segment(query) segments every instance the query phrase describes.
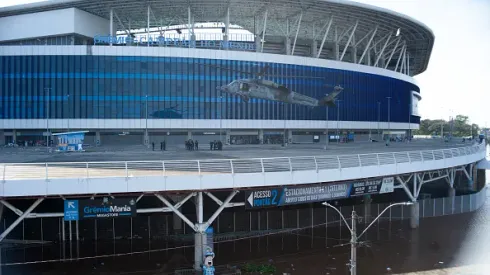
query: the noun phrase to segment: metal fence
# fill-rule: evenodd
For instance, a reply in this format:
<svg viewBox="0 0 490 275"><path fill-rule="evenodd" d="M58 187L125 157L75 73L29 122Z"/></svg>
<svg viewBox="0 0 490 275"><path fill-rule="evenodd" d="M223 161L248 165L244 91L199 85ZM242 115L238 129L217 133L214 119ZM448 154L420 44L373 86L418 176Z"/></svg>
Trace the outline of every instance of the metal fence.
<svg viewBox="0 0 490 275"><path fill-rule="evenodd" d="M10 163L0 164L0 179L6 180L33 179L88 178L121 177L152 176L190 175L251 173L332 170L345 168L364 167L405 163L417 163L429 161L448 159L475 154L485 150L485 143L466 147L431 150L378 153L330 156L311 156L243 159L223 159L189 160L143 161L113 162L77 162L55 163Z"/></svg>

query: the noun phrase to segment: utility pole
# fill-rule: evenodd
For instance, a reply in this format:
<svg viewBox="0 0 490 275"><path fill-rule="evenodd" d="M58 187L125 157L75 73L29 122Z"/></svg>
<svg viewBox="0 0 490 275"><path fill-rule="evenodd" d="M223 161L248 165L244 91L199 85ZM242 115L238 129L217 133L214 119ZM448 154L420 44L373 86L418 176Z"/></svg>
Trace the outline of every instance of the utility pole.
<svg viewBox="0 0 490 275"><path fill-rule="evenodd" d="M351 246L350 271L350 275L356 275L357 263L357 255L356 251L358 242L365 232L379 219L386 211L392 207L400 205L412 205L412 202L404 202L396 203L392 204L387 207L380 213L378 215L358 236L357 231L356 225L357 221L357 214L353 209L351 216L352 222L350 227L346 219L340 211L339 209L332 205L327 202L323 202L322 204L327 207L331 208L337 212L340 216L342 220L351 234L351 238L350 242Z"/></svg>

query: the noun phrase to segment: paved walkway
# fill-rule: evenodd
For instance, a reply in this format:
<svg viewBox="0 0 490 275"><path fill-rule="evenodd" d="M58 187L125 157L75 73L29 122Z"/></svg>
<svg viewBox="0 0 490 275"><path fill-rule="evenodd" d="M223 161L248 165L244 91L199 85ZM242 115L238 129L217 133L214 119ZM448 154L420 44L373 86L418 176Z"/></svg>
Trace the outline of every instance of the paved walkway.
<svg viewBox="0 0 490 275"><path fill-rule="evenodd" d="M333 143L329 144L328 149L324 151L324 144L295 144L284 147L280 145L229 145L224 147L223 151L209 151L209 144L200 144L200 151L186 151L183 145L169 146L167 151L159 151L159 146L153 151L142 145L123 146L113 145L104 145L100 147L87 147L85 152L73 152L69 153L55 152L48 153L46 147L10 148L0 148L0 163L24 163L67 162L124 161L165 160L186 160L209 159L229 159L252 158L282 157L305 156L334 155L366 154L370 153L423 150L429 150L469 146L470 143L453 142L449 143L443 143L439 140L416 140L409 143L404 142L392 143L388 147L383 143L376 143L362 142L343 144Z"/></svg>
<svg viewBox="0 0 490 275"><path fill-rule="evenodd" d="M443 268L426 271L415 272L405 273L400 273L397 275L486 275L490 274L490 265L470 265L466 266L446 268Z"/></svg>

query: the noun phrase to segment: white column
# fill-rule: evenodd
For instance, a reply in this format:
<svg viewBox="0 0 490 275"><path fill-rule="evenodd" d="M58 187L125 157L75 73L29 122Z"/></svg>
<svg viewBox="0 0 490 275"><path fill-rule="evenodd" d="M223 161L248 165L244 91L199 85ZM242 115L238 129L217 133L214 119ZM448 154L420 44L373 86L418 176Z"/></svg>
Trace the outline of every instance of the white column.
<svg viewBox="0 0 490 275"><path fill-rule="evenodd" d="M286 37L284 41L285 47L285 54L287 55L291 55L291 39L288 37Z"/></svg>
<svg viewBox="0 0 490 275"><path fill-rule="evenodd" d="M101 138L100 131L96 131L95 140L95 144L96 146L100 146L101 144Z"/></svg>
<svg viewBox="0 0 490 275"><path fill-rule="evenodd" d="M231 135L231 131L230 130L226 130L226 137L225 144L230 144Z"/></svg>
<svg viewBox="0 0 490 275"><path fill-rule="evenodd" d="M149 42L150 40L150 7L148 4L147 11L147 45L149 48L150 44Z"/></svg>
<svg viewBox="0 0 490 275"><path fill-rule="evenodd" d="M17 132L18 131L14 130L12 132L12 143L15 144L16 144L17 138Z"/></svg>
<svg viewBox="0 0 490 275"><path fill-rule="evenodd" d="M410 227L413 229L415 229L419 227L419 205L418 201L415 201L410 207L411 211L410 222Z"/></svg>
<svg viewBox="0 0 490 275"><path fill-rule="evenodd" d="M311 57L317 57L318 51L318 42L315 40L313 40L311 44Z"/></svg>
<svg viewBox="0 0 490 275"><path fill-rule="evenodd" d="M4 145L5 143L5 138L4 131L2 130L0 130L0 146Z"/></svg>
<svg viewBox="0 0 490 275"><path fill-rule="evenodd" d="M228 7L227 9L225 21L225 30L224 41L227 42L229 41L229 34L230 18L230 8Z"/></svg>
<svg viewBox="0 0 490 275"><path fill-rule="evenodd" d="M335 60L339 60L340 58L340 50L338 40L338 34L337 27L335 27L335 33L334 50L334 54Z"/></svg>
<svg viewBox="0 0 490 275"><path fill-rule="evenodd" d="M188 131L187 134L187 140L193 139L192 138L192 131Z"/></svg>
<svg viewBox="0 0 490 275"><path fill-rule="evenodd" d="M260 129L258 133L258 137L261 145L262 144L264 143L264 130L262 129Z"/></svg>
<svg viewBox="0 0 490 275"><path fill-rule="evenodd" d="M294 130L291 129L287 130L287 134L288 140L287 139L288 144L292 144L293 136L293 131Z"/></svg>

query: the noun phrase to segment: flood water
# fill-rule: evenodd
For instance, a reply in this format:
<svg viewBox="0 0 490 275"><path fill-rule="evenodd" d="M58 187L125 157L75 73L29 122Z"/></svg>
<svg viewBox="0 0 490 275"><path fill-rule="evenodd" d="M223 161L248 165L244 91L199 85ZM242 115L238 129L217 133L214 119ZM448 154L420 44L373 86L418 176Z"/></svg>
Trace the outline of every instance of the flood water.
<svg viewBox="0 0 490 275"><path fill-rule="evenodd" d="M420 229L410 230L407 220L376 223L369 231L358 251L358 274L394 274L467 265L486 264L490 256L490 198L484 206L475 212L441 217L420 219ZM27 262L50 259L44 263L4 266L2 275L26 274L172 274L175 269L192 266L194 249L191 242L152 241L122 240L103 242L93 243L81 241L77 247L76 241L65 245L65 261L61 260L63 248L59 243L20 249L4 248L10 258L22 259ZM283 233L271 233L267 236L257 237L246 236L239 240L216 240L214 246L216 254L215 265L240 265L247 262L270 263L276 266L279 274L286 272L293 274L348 274L347 264L350 256L349 235L346 229L342 230L337 227L326 227L321 225L314 228ZM129 253L131 252L154 250L150 253ZM115 252L122 255L105 257Z"/></svg>

